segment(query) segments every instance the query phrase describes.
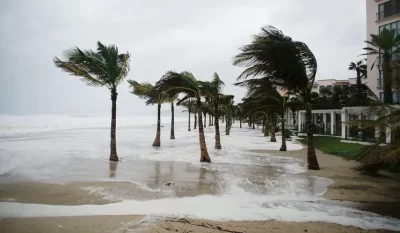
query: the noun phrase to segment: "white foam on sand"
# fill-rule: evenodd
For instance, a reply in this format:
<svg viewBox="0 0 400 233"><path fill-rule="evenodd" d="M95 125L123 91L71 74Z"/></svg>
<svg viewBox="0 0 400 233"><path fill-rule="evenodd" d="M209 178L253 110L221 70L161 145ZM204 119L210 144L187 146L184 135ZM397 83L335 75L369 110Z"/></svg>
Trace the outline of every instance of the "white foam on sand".
<svg viewBox="0 0 400 233"><path fill-rule="evenodd" d="M230 188L227 193L220 195L202 195L193 197L175 198L168 198L142 201L128 200L117 203L102 205L61 206L55 205L29 204L5 202L0 203L0 217L34 217L57 216L82 216L105 215L151 215L175 217L185 217L196 218L219 221L255 221L268 220L291 221L301 222L304 221L319 221L347 225L351 225L367 229L379 229L400 230L400 220L396 219L383 217L372 213L357 210L345 207L322 204L313 202L319 197L292 194L278 195L268 195L270 196L251 194L240 188L232 181Z"/></svg>
<svg viewBox="0 0 400 233"><path fill-rule="evenodd" d="M331 181L322 178L309 176L302 174L306 169L297 158L275 156L273 152L263 153L249 152L256 149L269 151L279 150L281 137L277 135L277 142L269 142L270 137L264 137L261 133L261 129L249 129L245 125L241 130L236 123L232 126L231 136L224 135L224 124L221 124L221 138L222 150L214 150L214 127L208 127L204 130L212 164L200 165L199 135L197 129L187 133L187 125L177 123L175 132L176 140L169 140L169 124L161 129L161 148L153 148L151 144L155 136L155 127L149 123L156 121L153 117L136 121L131 118L118 118L117 142L118 154L124 161L134 161L142 160L159 161L177 161L184 162L216 172L217 185L221 185L221 191L216 195L205 195L177 198L173 195L163 196L159 199L143 200L126 199L125 193L118 195L103 187L86 187L90 191L103 195L112 200L121 200L121 202L104 205L92 205L66 206L16 203L11 200L7 202L0 202L0 217L69 216L108 215L148 215L188 217L222 221L229 220L263 220L302 221L318 221L352 225L364 228L378 228L394 230L400 230L400 220L385 217L345 207L318 203L327 186ZM109 128L99 130L95 127L109 127L109 119L63 117L55 119L43 117L39 121L29 117L16 118L8 117L9 123L0 127L0 137L5 134L13 136L8 138L1 138L0 159L0 178L7 181L15 176L34 180L60 182L66 177L81 177L98 180L108 176L108 162L104 162L109 154ZM150 193L158 194L161 189L148 187L145 182L152 176L144 174L140 180L135 173L116 169L116 179L106 179L111 182L120 181L134 182L138 188ZM84 165L94 161L100 166L99 173L89 174L89 170ZM303 149L302 145L287 141L287 150ZM55 133L42 133L47 129L62 129ZM201 182L198 174L191 182ZM138 123L149 122L148 126L137 126ZM27 132L34 132L38 134L25 136ZM10 131L5 130L4 127L12 127ZM69 129L81 129L76 131Z"/></svg>

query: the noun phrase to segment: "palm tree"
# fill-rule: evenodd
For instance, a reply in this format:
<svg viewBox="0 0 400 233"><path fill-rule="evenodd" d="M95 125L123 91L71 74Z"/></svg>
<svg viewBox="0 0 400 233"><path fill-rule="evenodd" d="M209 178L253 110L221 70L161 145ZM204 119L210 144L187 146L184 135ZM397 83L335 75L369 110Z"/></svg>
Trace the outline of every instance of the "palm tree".
<svg viewBox="0 0 400 233"><path fill-rule="evenodd" d="M126 53L119 54L118 47L114 45L105 46L101 42L97 42L97 51L89 50L82 50L77 47L64 51L65 60L62 60L57 57L53 60L56 66L71 75L82 77L81 80L90 86L104 86L108 88L111 93L112 106L111 129L110 154L109 161L119 161L117 154L116 143L116 115L117 87L127 75L129 71L129 60L130 56L128 52Z"/></svg>
<svg viewBox="0 0 400 233"><path fill-rule="evenodd" d="M257 79L253 78L235 84L235 85L245 87L247 88L247 93L248 101L250 101L252 111L269 111L272 115L273 122L272 129L272 133L271 142L276 142L275 133L275 116L278 115L281 117L282 143L281 146L280 151L287 151L286 145L285 124L285 115L287 104L288 98L287 93L283 92L278 92L276 88L268 79L264 78ZM263 122L265 125L265 119L263 115Z"/></svg>
<svg viewBox="0 0 400 233"><path fill-rule="evenodd" d="M234 114L233 100L234 96L232 95L226 95L222 97L219 100L220 108L219 106L218 111L223 113L225 115L226 119L226 127L225 131L226 135L230 135L230 133L232 122L232 118Z"/></svg>
<svg viewBox="0 0 400 233"><path fill-rule="evenodd" d="M220 79L218 74L214 72L213 78L211 82L207 82L203 84L206 94L205 92L206 97L210 99L213 105L214 109L214 113L215 139L215 149L221 149L220 133L219 126L219 121L220 113L219 109L220 105L220 101L233 99L233 95L223 95L222 93L222 89L225 85L223 81Z"/></svg>
<svg viewBox="0 0 400 233"><path fill-rule="evenodd" d="M233 65L247 67L237 79L245 79L250 76L258 78L266 78L275 86L289 91L293 93L300 93L305 101L306 112L307 144L308 145L307 158L308 168L318 170L319 166L316 156L313 135L313 125L311 120L312 114L312 107L310 101L312 88L315 78L317 70L317 62L314 55L305 43L293 40L289 37L285 35L279 30L271 26L261 28L260 34L254 36L252 43L242 47L240 53L234 57Z"/></svg>
<svg viewBox="0 0 400 233"><path fill-rule="evenodd" d="M175 139L174 126L174 101L176 100L177 96L173 96L175 97L170 97L169 99L171 103L171 126L170 135L170 139Z"/></svg>
<svg viewBox="0 0 400 233"><path fill-rule="evenodd" d="M131 93L141 98L146 100L146 104L149 105L157 104L158 109L157 116L157 127L156 136L152 146L159 147L160 147L161 143L160 137L161 133L160 114L161 116L161 105L164 101L166 102L170 100L167 97L164 93L158 91L152 84L148 83L139 83L136 81L132 80L128 80L128 82L133 89Z"/></svg>
<svg viewBox="0 0 400 233"><path fill-rule="evenodd" d="M187 109L181 112L186 112L187 110L188 114L188 131L191 131L191 112L195 113L193 112L197 111L195 109L195 105L194 101L192 101L189 97L189 100L184 101L179 104L180 105Z"/></svg>
<svg viewBox="0 0 400 233"><path fill-rule="evenodd" d="M181 93L186 95L179 101L184 101L190 98L195 98L198 112L200 149L201 151L200 162L211 162L207 149L205 140L203 124L202 113L202 101L201 101L203 94L202 95L203 82L196 80L192 73L186 71L179 73L173 71L169 71L156 83L157 89L165 92L173 96L177 95Z"/></svg>
<svg viewBox="0 0 400 233"><path fill-rule="evenodd" d="M400 164L400 128L397 123L400 122L400 109L391 106L379 104L381 105L370 106L369 112L373 112L379 118L375 120L365 120L351 121L351 123L360 124L365 128L386 129L391 129L380 137L373 145L363 148L355 157L361 164L357 169L366 173L370 173L374 174L380 170L389 168ZM390 144L384 146L380 143L384 143L387 137L391 137L391 144Z"/></svg>
<svg viewBox="0 0 400 233"><path fill-rule="evenodd" d="M361 79L364 78L365 78L366 74L367 66L364 62L364 60L361 60L355 63L353 62L352 61L349 65L348 69L352 71L355 71L357 76L356 85L357 83L357 93L358 97L357 100L360 100L362 97L362 91L361 87L362 83Z"/></svg>
<svg viewBox="0 0 400 233"><path fill-rule="evenodd" d="M400 43L400 35L396 35L396 31L392 30L384 29L379 35L371 34L371 41L365 41L370 47L363 48L367 52L363 55L378 55L377 59L379 59L379 66L382 66L383 79L384 87L384 104L393 104L392 86L393 72L393 66L392 61L397 60L399 51L397 47ZM376 60L372 63L371 70L375 66Z"/></svg>

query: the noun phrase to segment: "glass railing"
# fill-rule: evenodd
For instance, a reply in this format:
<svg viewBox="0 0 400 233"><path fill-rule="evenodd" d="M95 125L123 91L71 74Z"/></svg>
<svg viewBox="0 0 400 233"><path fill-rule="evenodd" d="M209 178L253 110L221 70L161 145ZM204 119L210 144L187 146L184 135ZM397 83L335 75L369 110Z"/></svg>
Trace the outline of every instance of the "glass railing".
<svg viewBox="0 0 400 233"><path fill-rule="evenodd" d="M380 20L391 16L394 15L399 14L400 12L398 12L394 9L388 9L390 10L383 12L385 11L383 11L376 13L376 20Z"/></svg>

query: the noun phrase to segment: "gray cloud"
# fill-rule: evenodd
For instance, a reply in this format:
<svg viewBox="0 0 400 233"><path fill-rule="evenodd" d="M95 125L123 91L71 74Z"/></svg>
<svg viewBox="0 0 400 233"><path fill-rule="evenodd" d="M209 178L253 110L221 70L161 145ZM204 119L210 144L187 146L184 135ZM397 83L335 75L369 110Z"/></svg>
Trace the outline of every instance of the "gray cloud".
<svg viewBox="0 0 400 233"><path fill-rule="evenodd" d="M242 89L231 86L242 69L231 65L232 57L238 53L238 48L251 41L251 35L258 33L261 26L271 24L279 28L294 39L306 42L316 55L319 65L317 79L330 78L344 79L355 75L347 70L348 62L357 60L365 39L365 2L341 0L333 1L305 0L243 1L239 0L213 1L209 0L197 1L184 0L164 1L101 1L97 0L85 1L38 1L6 0L0 2L0 113L34 114L41 113L108 113L110 109L109 91L104 88L96 88L85 86L78 78L70 76L55 67L52 62L53 56L61 56L63 51L73 46L77 46L83 49L94 49L98 40L106 44L116 44L121 51L128 51L132 54L130 72L128 78L142 81L155 82L168 70L189 70L199 79L210 80L214 71L226 82L225 92L236 96L236 101L240 100L244 93ZM122 114L153 111L153 108L146 108L143 101L131 95L125 82L119 89L118 112Z"/></svg>

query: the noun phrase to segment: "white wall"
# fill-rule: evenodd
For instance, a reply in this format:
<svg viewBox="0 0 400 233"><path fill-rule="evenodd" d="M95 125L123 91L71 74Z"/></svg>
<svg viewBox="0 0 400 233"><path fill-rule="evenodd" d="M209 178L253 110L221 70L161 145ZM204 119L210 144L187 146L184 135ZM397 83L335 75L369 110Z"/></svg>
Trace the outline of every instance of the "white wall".
<svg viewBox="0 0 400 233"><path fill-rule="evenodd" d="M379 34L379 26L394 22L400 20L400 16L398 15L388 17L377 21L378 5L387 2L391 0L366 0L366 23L367 25L366 40L370 40L370 34ZM379 99L379 92L382 92L382 89L377 88L379 73L377 66L375 66L373 70L370 69L373 62L377 59L377 55L368 55L367 58L367 67L368 65L367 78L366 83L369 87L375 94Z"/></svg>

